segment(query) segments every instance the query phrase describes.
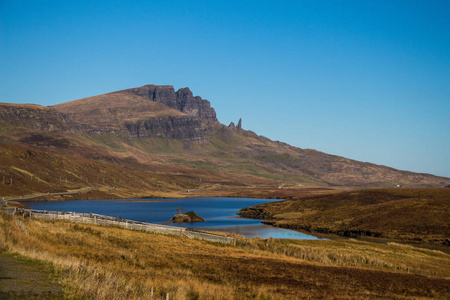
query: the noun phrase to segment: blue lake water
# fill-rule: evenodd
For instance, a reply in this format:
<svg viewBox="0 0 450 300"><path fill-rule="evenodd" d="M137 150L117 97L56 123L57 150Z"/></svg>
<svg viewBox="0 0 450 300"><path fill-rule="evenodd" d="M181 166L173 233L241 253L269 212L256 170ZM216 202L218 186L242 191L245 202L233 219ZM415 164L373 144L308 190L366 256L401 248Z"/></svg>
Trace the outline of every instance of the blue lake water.
<svg viewBox="0 0 450 300"><path fill-rule="evenodd" d="M185 199L156 199L104 200L85 200L50 202L30 202L26 204L31 208L42 210L69 211L84 213L94 213L112 216L118 216L127 219L151 223L155 223L209 230L237 233L249 238L258 236L264 238L317 239L316 237L292 230L277 228L267 225L261 224L260 220L242 218L236 214L241 208L252 206L263 203L272 202L275 200L243 198L187 198ZM176 213L177 206L183 207L184 212L193 211L206 221L201 223L181 224L170 224L169 221Z"/></svg>

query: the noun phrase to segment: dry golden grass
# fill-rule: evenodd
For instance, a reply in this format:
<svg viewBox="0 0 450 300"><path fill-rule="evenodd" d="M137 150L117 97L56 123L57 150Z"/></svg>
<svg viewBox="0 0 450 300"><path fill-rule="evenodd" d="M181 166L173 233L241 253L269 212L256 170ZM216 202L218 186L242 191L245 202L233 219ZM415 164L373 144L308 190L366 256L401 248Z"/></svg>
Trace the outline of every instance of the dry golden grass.
<svg viewBox="0 0 450 300"><path fill-rule="evenodd" d="M385 245L354 241L303 241L244 239L235 247L172 236L164 236L111 227L104 227L58 221L26 219L0 214L0 250L48 262L54 266L65 287L67 298L122 299L148 299L153 292L155 299L164 299L168 293L171 299L275 299L322 298L326 299L383 298L400 298L419 299L448 296L450 288L449 272L446 267L450 261L449 255L436 251L426 250L394 244ZM28 236L13 218L19 218L27 230ZM411 273L420 269L424 270L424 275ZM372 266L362 265L361 261L369 261ZM335 265L334 256L338 261L339 267ZM350 262L360 262L358 267ZM397 265L403 269L393 269Z"/></svg>

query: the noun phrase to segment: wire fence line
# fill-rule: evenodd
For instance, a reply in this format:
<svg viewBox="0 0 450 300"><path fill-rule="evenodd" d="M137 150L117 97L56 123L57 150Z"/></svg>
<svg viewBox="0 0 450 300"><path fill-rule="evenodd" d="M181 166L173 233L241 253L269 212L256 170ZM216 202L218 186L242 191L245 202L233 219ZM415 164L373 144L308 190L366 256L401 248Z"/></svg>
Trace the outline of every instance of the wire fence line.
<svg viewBox="0 0 450 300"><path fill-rule="evenodd" d="M38 218L58 220L66 220L71 222L109 226L117 226L129 229L144 231L158 234L183 236L192 239L206 240L207 241L236 245L236 238L219 235L189 228L164 225L129 220L119 217L115 217L91 213L82 213L59 211L38 210L18 208L11 211L10 212L14 214L20 214L32 218Z"/></svg>

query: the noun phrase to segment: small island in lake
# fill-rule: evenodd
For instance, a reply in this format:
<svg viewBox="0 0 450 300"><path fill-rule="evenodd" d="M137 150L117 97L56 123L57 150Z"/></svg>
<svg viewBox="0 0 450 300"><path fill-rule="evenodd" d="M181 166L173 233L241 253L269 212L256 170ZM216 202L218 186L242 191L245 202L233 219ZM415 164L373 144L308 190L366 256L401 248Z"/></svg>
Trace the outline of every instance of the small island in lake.
<svg viewBox="0 0 450 300"><path fill-rule="evenodd" d="M189 223L202 222L206 221L204 219L199 217L195 212L191 211L184 214L179 213L173 217L170 221L173 223Z"/></svg>

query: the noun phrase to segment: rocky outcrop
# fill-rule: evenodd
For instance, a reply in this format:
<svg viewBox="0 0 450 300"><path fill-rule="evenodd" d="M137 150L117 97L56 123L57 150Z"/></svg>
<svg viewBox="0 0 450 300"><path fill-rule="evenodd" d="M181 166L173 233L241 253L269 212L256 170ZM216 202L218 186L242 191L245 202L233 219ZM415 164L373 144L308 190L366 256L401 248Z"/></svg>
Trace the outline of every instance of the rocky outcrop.
<svg viewBox="0 0 450 300"><path fill-rule="evenodd" d="M242 129L242 119L240 118L236 126L234 122L231 122L228 126L229 128L234 129Z"/></svg>
<svg viewBox="0 0 450 300"><path fill-rule="evenodd" d="M189 115L200 117L202 119L212 122L218 122L215 110L210 106L210 102L201 98L199 95L194 97L192 92L187 87L185 88L179 89L176 93L177 104L180 111Z"/></svg>
<svg viewBox="0 0 450 300"><path fill-rule="evenodd" d="M67 118L64 114L58 112L54 109L38 105L28 104L18 104L0 103L0 122L2 121L17 127L27 127L32 129L50 132L55 131L75 131L80 129L80 126L76 123Z"/></svg>
<svg viewBox="0 0 450 300"><path fill-rule="evenodd" d="M191 141L199 143L206 143L205 129L203 128L201 120L199 118L188 116L168 116L166 117L160 117L141 120L134 122L129 122L125 123L125 127L132 137L141 138L151 137L164 138L171 138L186 141Z"/></svg>
<svg viewBox="0 0 450 300"><path fill-rule="evenodd" d="M204 219L199 217L195 212L191 211L184 214L178 214L173 217L170 221L173 223L191 223L202 222L206 221Z"/></svg>
<svg viewBox="0 0 450 300"><path fill-rule="evenodd" d="M118 128L113 126L94 126L87 124L79 124L63 114L50 107L46 107L37 105L0 103L0 121L15 127L24 127L43 132L69 132L84 133L92 136L109 134L127 138L131 137L142 138L150 137L165 138L170 138L203 144L207 142L205 130L207 130L200 118L186 115L174 116L164 116L144 119L126 122L122 128ZM39 140L39 138L33 135L32 140Z"/></svg>
<svg viewBox="0 0 450 300"><path fill-rule="evenodd" d="M189 115L201 118L201 120L208 122L218 122L214 108L210 107L210 102L198 96L194 97L189 88L182 88L175 92L174 87L170 85L146 85L141 87L124 90L119 92L126 92L141 96L153 101L162 103L170 107L178 110Z"/></svg>

